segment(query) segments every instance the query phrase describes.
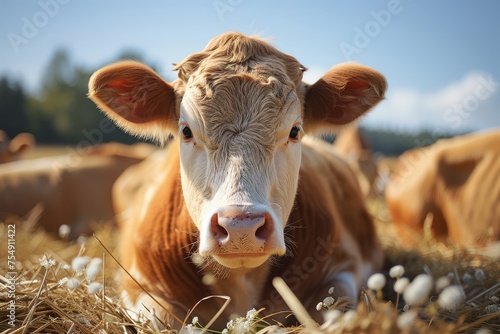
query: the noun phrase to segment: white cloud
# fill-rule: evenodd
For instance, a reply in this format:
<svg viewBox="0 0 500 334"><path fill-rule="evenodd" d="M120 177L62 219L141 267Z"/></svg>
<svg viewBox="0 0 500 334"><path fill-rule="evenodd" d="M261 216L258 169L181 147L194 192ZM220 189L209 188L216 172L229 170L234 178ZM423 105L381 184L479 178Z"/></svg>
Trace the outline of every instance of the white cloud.
<svg viewBox="0 0 500 334"><path fill-rule="evenodd" d="M385 100L363 120L363 124L375 126L388 126L393 128L410 129L420 129L424 128L436 131L461 131L476 130L495 127L500 127L500 101L498 92L500 88L498 81L490 75L480 72L471 72L464 76L460 81L451 83L440 90L430 93L423 93L415 90L403 89L389 90Z"/></svg>

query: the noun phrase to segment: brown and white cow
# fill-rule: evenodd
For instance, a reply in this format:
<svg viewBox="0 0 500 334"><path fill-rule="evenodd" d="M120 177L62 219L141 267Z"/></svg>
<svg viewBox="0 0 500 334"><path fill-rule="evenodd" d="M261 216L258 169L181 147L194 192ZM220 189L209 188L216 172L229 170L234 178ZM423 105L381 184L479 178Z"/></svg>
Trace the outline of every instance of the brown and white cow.
<svg viewBox="0 0 500 334"><path fill-rule="evenodd" d="M6 133L2 130L0 130L0 164L3 163L19 160L26 151L34 146L35 140L32 134L28 133L21 133L17 135L11 140Z"/></svg>
<svg viewBox="0 0 500 334"><path fill-rule="evenodd" d="M367 139L366 138L357 126L348 126L338 134L333 144L339 154L347 160L355 172L361 187L363 193L366 197L374 193L373 187L378 175L377 165L374 158L372 149Z"/></svg>
<svg viewBox="0 0 500 334"><path fill-rule="evenodd" d="M30 217L37 225L51 232L57 233L61 225L65 224L71 227L70 238L77 238L80 234L91 232L92 224L113 221L114 213L111 200L111 189L118 176L127 168L142 161L156 149L153 145L145 144L125 145L117 143L109 143L90 147L80 153L76 152L58 156L10 162L0 165L0 218L13 215L22 218Z"/></svg>
<svg viewBox="0 0 500 334"><path fill-rule="evenodd" d="M142 286L161 303L161 308L144 293L128 275L122 275L124 289L130 301L162 314L162 307L182 319L201 298L212 295L229 295L232 301L214 326L223 327L230 314L243 314L251 308L265 306L267 312L286 310L286 306L271 285L272 278L281 275L316 319L320 316L314 308L333 285L337 294L356 299L360 288L369 274L381 264L381 253L372 221L363 203L363 198L353 172L344 161L335 154L332 146L304 136L304 132L311 133L335 129L358 118L382 99L386 88L385 78L373 69L355 64L345 64L334 67L312 86L302 82L303 66L294 58L279 51L263 40L238 33L226 33L211 40L204 50L189 56L175 67L180 78L169 84L144 65L129 61L112 64L94 73L89 82L89 96L106 114L127 131L162 141L172 133L178 138L168 146L166 158L152 164L154 175L145 175L147 186L136 201L133 216L124 224L121 244L123 265ZM224 301L211 299L201 303L194 312L204 324L218 311Z"/></svg>
<svg viewBox="0 0 500 334"><path fill-rule="evenodd" d="M465 246L483 246L492 241L500 241L500 130L476 133L439 141L429 147L413 149L402 154L398 160L397 166L386 189L386 201L400 235L406 245L413 245L423 233L425 219L430 213L432 218L430 227L434 237L440 241L446 241Z"/></svg>

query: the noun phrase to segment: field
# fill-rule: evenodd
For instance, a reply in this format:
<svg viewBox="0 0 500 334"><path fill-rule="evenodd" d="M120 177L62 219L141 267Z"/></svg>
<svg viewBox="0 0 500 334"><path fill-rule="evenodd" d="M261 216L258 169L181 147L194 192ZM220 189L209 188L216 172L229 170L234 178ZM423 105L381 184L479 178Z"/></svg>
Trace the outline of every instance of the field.
<svg viewBox="0 0 500 334"><path fill-rule="evenodd" d="M340 301L325 306L329 308L325 322L318 327L301 325L293 328L286 328L274 322L271 317L260 318L255 312L250 312L247 317L234 320L228 327L229 332L240 333L247 329L249 333L488 333L500 333L500 246L479 250L452 248L436 242L428 233L418 241L418 248L410 250L404 249L396 236L382 198L372 198L367 203L376 222L379 236L385 252L385 266L382 272L387 282L380 291L362 290L356 311L345 312ZM115 279L116 271L121 270L116 258L117 232L111 225L101 226L94 236L73 241L29 228L29 222L23 222L15 217L4 217L0 227L0 333L158 333L161 321L133 317L120 303L119 286ZM449 307L444 307L437 288L433 287L428 295L424 293L422 305L407 307L393 288L396 279L389 275L390 268L401 264L405 270L404 276L411 280L420 274L425 273L431 276L435 282L442 277L447 277L449 282L460 287L464 294L457 302ZM86 280L91 265L75 264L73 260L85 256L102 259L94 279ZM192 313L185 321L186 325L182 333L200 333L204 325L192 320L196 314L195 308ZM63 153L65 148L53 147L34 153L30 157ZM293 313L296 309L282 311Z"/></svg>

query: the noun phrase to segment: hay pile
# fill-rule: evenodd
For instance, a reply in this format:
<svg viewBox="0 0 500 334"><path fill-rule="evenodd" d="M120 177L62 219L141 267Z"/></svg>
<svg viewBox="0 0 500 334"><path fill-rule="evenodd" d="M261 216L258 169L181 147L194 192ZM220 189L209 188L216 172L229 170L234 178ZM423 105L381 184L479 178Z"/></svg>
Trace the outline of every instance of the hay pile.
<svg viewBox="0 0 500 334"><path fill-rule="evenodd" d="M437 243L428 237L421 241L418 249L410 251L402 250L387 219L387 213L380 202L374 201L371 205L386 254L386 265L383 273L387 281L382 291L363 290L356 311L342 312L341 302L330 299L328 306L326 298L322 305L330 309L323 325L313 330L303 327L285 328L274 322L271 317L260 319L257 311L250 311L246 318L234 319L228 326L228 332L239 333L250 328L250 333L300 333L305 332L328 333L500 333L500 258L490 250L481 253L458 249L451 249ZM159 333L160 322L142 318L138 320L123 308L120 302L118 286L114 278L120 267L108 252L114 254L117 241L117 232L111 227L104 227L96 232L96 238L92 237L76 242L69 242L44 233L23 228L15 221L6 219L0 225L0 333ZM440 277L446 277L465 292L464 301L454 309L437 308L438 293L434 289L422 306L407 308L393 289L394 279L389 276L389 269L396 264L404 265L405 276L411 279L420 274L427 273L435 280ZM94 279L94 289L86 278L84 269L75 272L73 261L78 256L102 259L101 265L103 269ZM201 333L201 326L192 315L182 333ZM15 240L15 253L8 253L9 235L8 226L16 223ZM9 269L8 255L15 255L15 270ZM11 291L12 275L8 272L15 272L15 291ZM16 308L11 307L14 299Z"/></svg>

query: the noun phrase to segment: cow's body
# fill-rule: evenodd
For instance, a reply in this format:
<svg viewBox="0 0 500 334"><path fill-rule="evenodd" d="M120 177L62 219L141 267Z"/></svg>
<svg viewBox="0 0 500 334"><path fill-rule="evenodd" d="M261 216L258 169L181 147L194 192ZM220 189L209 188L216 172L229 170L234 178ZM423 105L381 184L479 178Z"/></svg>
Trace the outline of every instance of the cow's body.
<svg viewBox="0 0 500 334"><path fill-rule="evenodd" d="M377 165L374 159L372 149L368 141L363 135L358 127L351 126L344 129L338 134L334 142L334 146L341 156L345 158L350 164L356 174L363 193L366 197L373 193L373 189L374 183L378 175Z"/></svg>
<svg viewBox="0 0 500 334"><path fill-rule="evenodd" d="M441 241L446 241L465 246L483 246L492 241L500 241L500 131L495 131L466 135L439 141L430 147L414 149L406 152L398 159L398 165L386 190L386 200L394 221L406 245L413 245L416 239L413 235L422 235L425 220L429 213L432 213L431 227L434 237Z"/></svg>
<svg viewBox="0 0 500 334"><path fill-rule="evenodd" d="M314 308L328 293L329 287L335 287L340 297L356 298L358 290L369 274L380 268L382 257L376 242L376 233L370 217L363 203L362 196L356 177L345 161L325 142L306 137L303 141L302 161L297 197L287 225L286 235L288 248L286 256L276 258L260 267L258 271L247 270L230 270L217 266L200 266L196 259L191 259L197 244L197 230L190 217L183 199L179 171L179 155L177 143L171 143L166 155L151 156L140 164L133 166L117 180L114 200L120 203L117 211L125 212L132 202L135 212L128 212L129 221L124 222L121 244L123 264L135 278L141 277L141 285L163 302L165 307L183 319L188 309L203 297L211 295L227 295L233 299L231 306L222 318L227 320L231 313L243 314L252 308L266 307L266 313L285 310L286 306L270 285L272 278L279 275L283 278L313 315L320 315ZM158 312L162 309L149 299L128 275L122 275L124 287L138 306L143 303ZM209 319L222 304L224 300L217 300L216 305L205 302L205 306L194 313L202 319ZM216 277L217 283L207 287L200 283L204 275ZM131 183L137 195L134 199L120 197L131 193L123 190ZM159 171L153 179L143 171ZM144 180L137 189L135 180ZM177 301L172 305L166 301Z"/></svg>
<svg viewBox="0 0 500 334"><path fill-rule="evenodd" d="M158 316L164 308L183 320L189 308L204 297L217 294L230 296L232 301L214 326L221 328L233 313L242 315L251 308L266 307L265 313L286 310L284 303L270 284L273 277L282 276L317 320L320 316L314 306L325 297L330 287L334 286L337 295L355 299L363 282L374 269L379 267L381 258L373 224L364 206L359 187L351 170L333 151L332 146L303 137L303 131L328 130L353 121L382 99L386 85L384 77L370 68L352 64L334 67L312 87L302 82L303 67L296 59L277 50L263 40L236 33L229 33L214 38L202 52L191 55L178 65L179 79L169 85L144 65L132 62L115 63L96 72L89 82L89 95L109 117L129 132L164 140L171 132L181 137L169 146L166 158L159 164L157 157L134 170L151 170L141 190L136 179L129 187L118 182L116 189L138 189L138 199L122 198L115 201L121 211L131 202L135 208L125 216L121 245L123 265L132 275L163 307L158 306L126 275L122 276L127 299L139 309L144 305ZM222 300L214 298L204 302L193 312L205 325L222 305ZM132 171L123 178L133 179Z"/></svg>
<svg viewBox="0 0 500 334"><path fill-rule="evenodd" d="M37 225L57 234L60 225L65 224L71 227L71 239L82 233L89 233L92 223L111 221L114 216L111 200L111 187L118 176L128 167L141 161L149 155L153 150L150 146L140 145L134 147L120 144L106 144L90 148L84 154L68 154L59 156L12 162L0 165L0 214L5 215L14 215L20 217L26 217L36 206L39 210L34 212Z"/></svg>

